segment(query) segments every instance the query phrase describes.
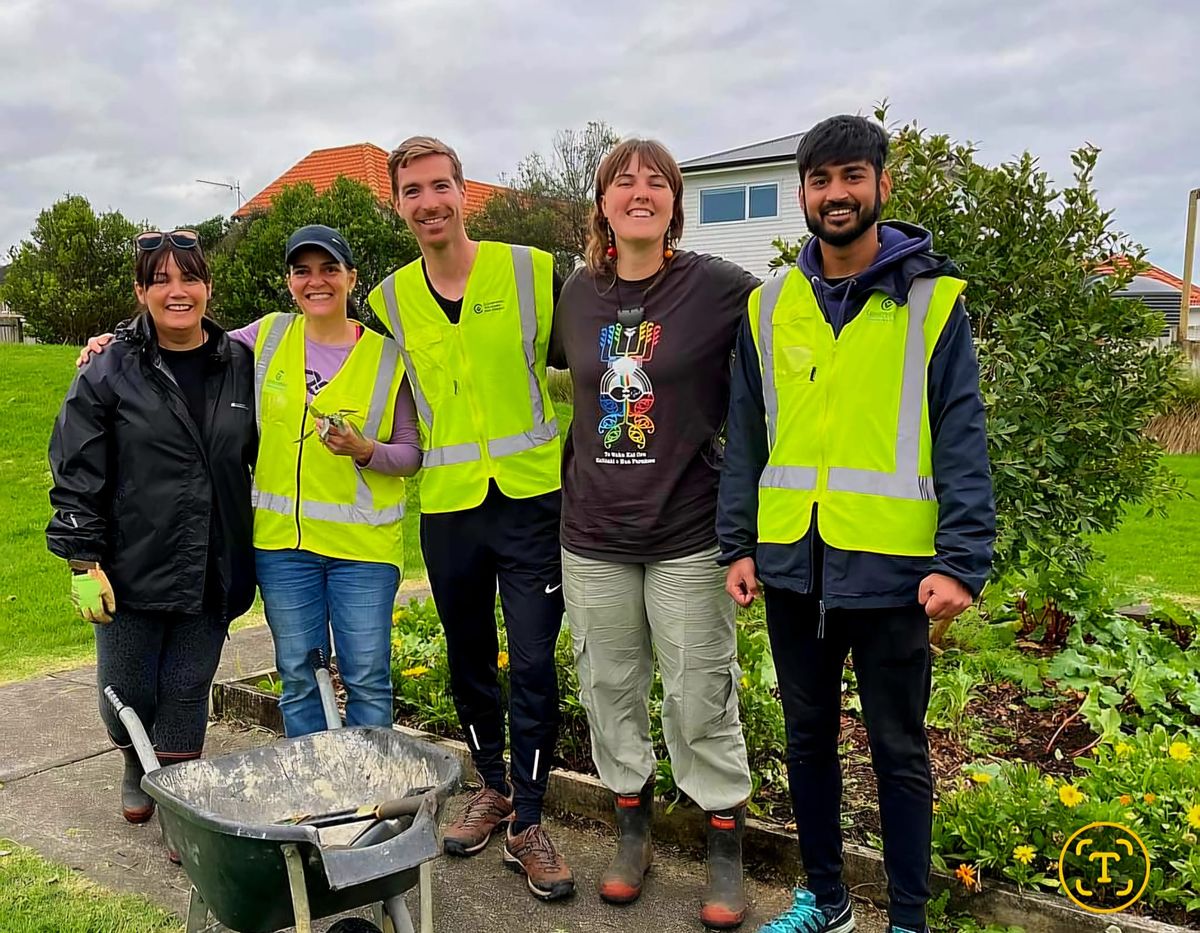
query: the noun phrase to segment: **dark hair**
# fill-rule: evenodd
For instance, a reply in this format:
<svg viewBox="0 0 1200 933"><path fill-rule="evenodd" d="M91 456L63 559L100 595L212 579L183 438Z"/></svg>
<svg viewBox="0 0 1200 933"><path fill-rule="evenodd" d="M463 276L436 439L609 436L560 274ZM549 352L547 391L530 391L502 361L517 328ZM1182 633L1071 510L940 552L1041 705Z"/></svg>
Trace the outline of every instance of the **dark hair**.
<svg viewBox="0 0 1200 933"><path fill-rule="evenodd" d="M165 239L162 245L154 250L137 252L135 264L135 281L138 286L146 288L153 284L154 277L162 268L168 257L173 256L181 271L210 284L212 279L210 269L199 245L189 249L181 249Z"/></svg>
<svg viewBox="0 0 1200 933"><path fill-rule="evenodd" d="M877 177L881 174L888 155L889 142L887 133L882 126L861 116L838 115L819 122L803 135L796 151L796 161L802 185L808 172L829 165L842 165L865 160L874 166Z"/></svg>

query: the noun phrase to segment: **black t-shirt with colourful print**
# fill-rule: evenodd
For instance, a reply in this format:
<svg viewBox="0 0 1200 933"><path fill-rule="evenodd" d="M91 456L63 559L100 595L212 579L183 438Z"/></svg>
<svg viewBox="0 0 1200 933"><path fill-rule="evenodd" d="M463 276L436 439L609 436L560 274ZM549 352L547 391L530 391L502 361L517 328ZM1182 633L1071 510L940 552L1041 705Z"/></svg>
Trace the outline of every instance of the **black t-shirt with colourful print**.
<svg viewBox="0 0 1200 933"><path fill-rule="evenodd" d="M748 297L759 281L736 265L711 256L680 251L659 275L637 282L595 277L582 268L568 279L556 304L551 364L566 362L572 375L575 413L564 451L562 543L567 550L588 558L620 562L673 560L716 545L715 516L720 451L718 440L728 407L731 356Z"/></svg>

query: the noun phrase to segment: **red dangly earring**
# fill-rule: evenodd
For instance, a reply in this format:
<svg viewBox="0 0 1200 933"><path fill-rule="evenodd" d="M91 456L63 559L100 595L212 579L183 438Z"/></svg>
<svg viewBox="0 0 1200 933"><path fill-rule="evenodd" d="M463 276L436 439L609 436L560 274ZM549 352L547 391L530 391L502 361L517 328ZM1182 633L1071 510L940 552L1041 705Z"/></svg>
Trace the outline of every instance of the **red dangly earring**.
<svg viewBox="0 0 1200 933"><path fill-rule="evenodd" d="M669 260L674 256L674 251L670 244L669 234L664 239L664 253L663 251L664 260Z"/></svg>
<svg viewBox="0 0 1200 933"><path fill-rule="evenodd" d="M615 243L615 238L610 225L608 228L608 234L610 243L606 250L606 256L611 260L615 260L617 256L617 249Z"/></svg>

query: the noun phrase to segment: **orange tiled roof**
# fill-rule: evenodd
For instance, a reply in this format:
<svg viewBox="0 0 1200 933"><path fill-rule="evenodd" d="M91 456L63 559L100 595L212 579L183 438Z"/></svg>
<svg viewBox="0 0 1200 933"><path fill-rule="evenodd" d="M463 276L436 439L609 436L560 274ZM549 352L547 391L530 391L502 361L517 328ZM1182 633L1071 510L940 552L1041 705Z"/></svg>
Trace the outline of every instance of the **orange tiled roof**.
<svg viewBox="0 0 1200 933"><path fill-rule="evenodd" d="M1182 290L1182 279L1150 263L1147 268L1137 274L1169 286L1177 290ZM1191 288L1191 299L1189 303L1191 307L1200 306L1200 285L1194 283ZM1096 270L1098 274L1104 275L1112 272L1115 264L1122 264L1122 258L1116 258L1110 263L1101 266Z"/></svg>
<svg viewBox="0 0 1200 933"><path fill-rule="evenodd" d="M316 150L297 163L239 208L234 217L244 217L255 212L268 210L275 196L286 186L306 182L311 183L319 194L328 189L338 177L343 175L366 184L381 202L388 203L391 196L387 165L387 152L370 142L353 145ZM466 179L465 186L465 211L468 216L478 211L496 193L505 189L498 186Z"/></svg>

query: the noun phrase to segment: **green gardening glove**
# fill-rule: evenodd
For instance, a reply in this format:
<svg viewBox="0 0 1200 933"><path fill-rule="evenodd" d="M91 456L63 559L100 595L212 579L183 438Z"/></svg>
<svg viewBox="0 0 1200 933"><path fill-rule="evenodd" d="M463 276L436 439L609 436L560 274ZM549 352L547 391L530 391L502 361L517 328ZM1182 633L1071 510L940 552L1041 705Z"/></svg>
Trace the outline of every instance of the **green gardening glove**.
<svg viewBox="0 0 1200 933"><path fill-rule="evenodd" d="M112 614L115 610L115 597L110 583L103 570L96 566L81 572L73 573L71 583L71 599L83 619L95 623L108 623L112 621Z"/></svg>

